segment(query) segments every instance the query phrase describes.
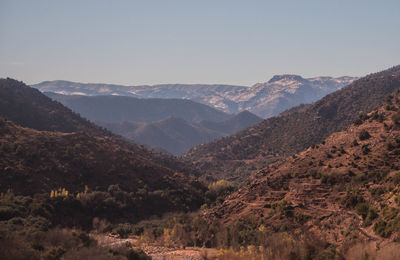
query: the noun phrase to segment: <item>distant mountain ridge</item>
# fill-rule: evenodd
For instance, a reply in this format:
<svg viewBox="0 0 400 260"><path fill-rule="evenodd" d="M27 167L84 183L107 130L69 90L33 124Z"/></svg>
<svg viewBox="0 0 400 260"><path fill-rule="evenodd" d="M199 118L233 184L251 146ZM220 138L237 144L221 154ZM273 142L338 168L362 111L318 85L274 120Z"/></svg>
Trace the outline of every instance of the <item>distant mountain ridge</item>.
<svg viewBox="0 0 400 260"><path fill-rule="evenodd" d="M162 120L171 116L178 117L190 122L195 122L204 120L221 121L229 118L230 115L206 105L195 102L190 100L153 98L147 99L123 96L113 96L109 95L99 96L64 95L46 92L44 94L68 107L89 120L111 123L123 121L144 122L150 122Z"/></svg>
<svg viewBox="0 0 400 260"><path fill-rule="evenodd" d="M170 99L140 99L132 97L120 96L98 96L64 95L46 92L47 96L59 102L73 110L73 111L119 135L123 136L135 142L160 151L170 153L174 155L180 155L186 152L195 145L212 141L217 138L229 135L248 127L256 124L262 121L262 119L247 111L242 112L237 115L233 116L203 104L198 103L190 100Z"/></svg>
<svg viewBox="0 0 400 260"><path fill-rule="evenodd" d="M333 132L342 130L350 124L362 113L366 113L376 108L383 102L384 98L400 86L400 66L396 66L387 70L366 76L339 90L326 96L313 104L293 108L279 116L267 119L257 125L244 130L231 136L221 138L213 142L197 146L183 156L187 161L193 162L205 172L215 177L224 178L230 178L243 180L254 170L267 165L282 157L298 152L313 144L319 143Z"/></svg>
<svg viewBox="0 0 400 260"><path fill-rule="evenodd" d="M111 95L128 96L144 98L166 98L187 99L211 106L227 113L234 114L247 110L263 118L267 118L278 114L283 111L296 105L308 103L315 101L322 97L347 85L354 81L356 77L338 77L340 78L327 77L303 78L297 75L276 75L269 81L265 83L258 83L250 87L230 85L181 84L164 84L149 86L127 86L107 84L80 83L65 81L46 81L32 86L43 92L51 92L70 95Z"/></svg>
<svg viewBox="0 0 400 260"><path fill-rule="evenodd" d="M220 122L204 121L192 123L176 117L171 117L155 122L132 122L124 121L116 123L95 122L113 132L136 142L150 147L157 150L166 151L175 155L180 155L186 152L191 148L196 145L209 142L220 137L229 135L248 127L257 124L263 120L250 112L245 111Z"/></svg>

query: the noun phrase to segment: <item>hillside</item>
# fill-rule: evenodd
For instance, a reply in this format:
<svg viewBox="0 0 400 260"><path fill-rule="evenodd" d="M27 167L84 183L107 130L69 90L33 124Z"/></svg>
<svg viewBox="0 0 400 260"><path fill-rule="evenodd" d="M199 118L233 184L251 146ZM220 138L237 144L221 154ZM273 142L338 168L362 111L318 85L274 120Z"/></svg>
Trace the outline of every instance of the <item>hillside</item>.
<svg viewBox="0 0 400 260"><path fill-rule="evenodd" d="M248 112L242 112L223 121L217 122L207 121L203 121L196 123L191 123L179 118L173 117L169 117L163 120L148 123L132 122L123 121L118 123L110 123L96 122L100 125L119 135L123 136L140 144L151 147L154 149L167 152L176 155L180 155L186 152L194 146L199 144L209 142L221 136L226 136L262 121L262 119Z"/></svg>
<svg viewBox="0 0 400 260"><path fill-rule="evenodd" d="M363 113L368 112L378 107L387 95L400 86L400 65L378 73L369 75L354 82L348 86L325 97L311 105L301 106L279 116L268 119L255 126L251 127L231 136L222 138L210 143L198 146L189 151L183 158L194 163L206 173L219 178L229 178L243 180L254 170L265 166L281 157L293 154L321 141L332 133L344 129Z"/></svg>
<svg viewBox="0 0 400 260"><path fill-rule="evenodd" d="M49 193L53 189L64 188L73 193L85 191L85 185L90 189L105 191L112 185L118 185L123 190L137 194L142 193L143 199L137 202L136 207L142 208L142 212L137 217L149 216L167 211L185 210L189 208L196 208L201 205L202 197L202 185L189 177L157 164L143 157L131 150L121 146L110 137L96 137L83 133L67 133L39 131L18 126L10 121L1 119L0 124L1 140L0 159L0 168L2 172L0 179L0 191L5 192L11 188L16 194L32 195L36 193ZM143 203L149 199L155 199L153 203L157 203L150 208L150 202ZM160 191L151 198L150 193Z"/></svg>
<svg viewBox="0 0 400 260"><path fill-rule="evenodd" d="M159 153L127 141L121 137L114 134L88 121L61 104L52 100L37 90L27 86L22 82L11 79L0 79L0 117L10 120L21 126L43 131L56 131L66 133L83 132L91 136L109 137L120 146L133 152L155 163L179 172L183 172L187 174L199 174L190 163L186 163L174 157Z"/></svg>
<svg viewBox="0 0 400 260"><path fill-rule="evenodd" d="M151 147L156 150L160 148L174 155L179 155L187 151L192 147L198 144L211 141L221 136L218 132L211 131L179 118L173 117L169 117L163 120L149 123L140 123L123 121L119 123L97 123L113 132L123 136L138 143Z"/></svg>
<svg viewBox="0 0 400 260"><path fill-rule="evenodd" d="M193 100L200 103L205 104L230 114L236 114L246 110L251 112L263 118L267 118L278 114L284 110L303 103L310 103L319 99L326 95L347 85L357 78L351 77L341 77L337 78L327 77L303 78L297 75L276 75L270 81L263 83L258 83L250 87L226 85L206 85L196 84L192 85L184 84L165 84L149 86L127 86L104 84L88 84L64 81L46 81L32 86L44 92L53 92L61 94L76 95L109 95L130 96L140 98L185 99Z"/></svg>
<svg viewBox="0 0 400 260"><path fill-rule="evenodd" d="M73 112L59 103L50 99L37 90L27 86L22 82L7 78L8 79L0 79L0 116L9 119L22 126L41 130L67 132L75 132L84 131L99 135L107 135L108 133L87 120L82 118L77 114Z"/></svg>
<svg viewBox="0 0 400 260"><path fill-rule="evenodd" d="M58 101L89 120L111 123L123 121L144 122L150 122L162 120L170 116L181 118L187 121L192 122L200 121L204 120L219 121L229 118L230 115L206 105L194 102L190 100L172 99L148 99L120 96L90 96L74 95L70 96L51 93L46 93L46 95L53 99Z"/></svg>
<svg viewBox="0 0 400 260"><path fill-rule="evenodd" d="M261 122L263 119L247 111L243 111L223 121L218 122L208 121L205 120L198 123L202 126L202 127L222 133L222 136L232 134Z"/></svg>
<svg viewBox="0 0 400 260"><path fill-rule="evenodd" d="M271 165L259 172L250 183L228 197L222 204L204 212L205 217L214 222L219 219L226 224L241 219L251 218L257 222L256 227L261 225L269 232L288 232L292 234L300 234L311 233L328 242L346 249L346 242L355 240L372 241L377 248L386 240L398 241L400 233L400 164L398 157L400 150L400 98L398 90L395 95L388 98L384 105L355 122L344 131L335 133L322 142L286 159Z"/></svg>
<svg viewBox="0 0 400 260"><path fill-rule="evenodd" d="M167 211L178 211L198 208L202 204L204 187L190 175L198 173L190 166L173 157L154 152L129 142L89 122L57 102L53 101L38 91L27 86L20 82L9 79L2 79L0 87L1 94L0 123L0 189L2 193L12 190L15 194L32 195L39 193L49 194L52 189L64 188L74 195L89 189L94 197L97 192L105 192L116 185L123 192L127 193L125 199L131 199L131 207L127 212L134 221L153 215L162 214Z"/></svg>

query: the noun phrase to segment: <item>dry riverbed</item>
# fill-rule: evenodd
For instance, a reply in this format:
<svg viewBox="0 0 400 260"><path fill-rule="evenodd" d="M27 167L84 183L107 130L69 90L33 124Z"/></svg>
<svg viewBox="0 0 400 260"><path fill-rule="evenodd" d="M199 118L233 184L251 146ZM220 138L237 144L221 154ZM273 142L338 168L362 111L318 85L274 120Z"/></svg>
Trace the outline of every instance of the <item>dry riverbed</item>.
<svg viewBox="0 0 400 260"><path fill-rule="evenodd" d="M97 243L101 246L113 247L128 246L137 249L141 249L147 254L152 257L153 260L202 260L204 256L208 256L210 258L216 257L218 252L216 249L207 249L190 247L182 248L172 248L161 246L146 244L139 242L137 237L121 238L109 235L103 234L92 234L91 236L99 242Z"/></svg>

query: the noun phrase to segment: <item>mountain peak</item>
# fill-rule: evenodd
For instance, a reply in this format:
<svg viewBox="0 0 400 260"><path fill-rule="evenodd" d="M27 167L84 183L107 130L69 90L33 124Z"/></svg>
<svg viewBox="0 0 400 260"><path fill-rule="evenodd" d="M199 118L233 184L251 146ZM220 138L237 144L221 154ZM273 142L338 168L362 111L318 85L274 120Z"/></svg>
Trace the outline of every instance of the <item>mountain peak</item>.
<svg viewBox="0 0 400 260"><path fill-rule="evenodd" d="M288 80L301 81L299 82L305 81L305 79L298 75L290 74L283 74L281 75L275 75L267 82L270 83L271 83L283 80Z"/></svg>

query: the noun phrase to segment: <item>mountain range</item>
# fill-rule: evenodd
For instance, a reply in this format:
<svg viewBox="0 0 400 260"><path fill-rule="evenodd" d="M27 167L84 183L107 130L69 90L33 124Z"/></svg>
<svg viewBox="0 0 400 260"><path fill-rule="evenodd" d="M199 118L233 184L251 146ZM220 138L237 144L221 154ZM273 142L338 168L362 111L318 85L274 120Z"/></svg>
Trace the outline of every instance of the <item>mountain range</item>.
<svg viewBox="0 0 400 260"><path fill-rule="evenodd" d="M113 123L95 122L99 125L104 127L112 132L132 140L137 143L145 145L157 150L167 152L176 155L180 155L186 152L194 146L212 141L217 138L235 133L245 128L257 124L263 120L250 112L244 111L225 120L217 122L213 121L188 122L183 119L176 117L168 117L162 120L154 122L132 122L124 121L117 123Z"/></svg>
<svg viewBox="0 0 400 260"><path fill-rule="evenodd" d="M230 115L219 110L213 108L209 106L188 100L180 99L169 99L153 98L147 99L123 96L111 96L113 95L97 96L67 95L45 92L44 94L83 116L92 121L97 121L109 123L113 123L122 121L141 122L150 122L162 120L171 116L181 118L189 122L196 122L204 120L217 121L228 119Z"/></svg>
<svg viewBox="0 0 400 260"><path fill-rule="evenodd" d="M123 191L133 192L130 196L134 197L134 208L130 207L131 217L136 220L170 211L196 209L202 204L205 187L193 177L198 173L194 168L174 157L151 151L127 141L120 137L84 119L59 103L50 99L37 90L29 87L23 83L12 79L0 79L0 191L4 193L10 190L16 194L31 195L38 193L44 194L61 187L74 194L88 190L101 194L112 186Z"/></svg>
<svg viewBox="0 0 400 260"><path fill-rule="evenodd" d="M208 142L220 137L229 135L248 127L257 124L263 120L252 113L245 111L233 116L203 104L198 103L190 100L172 99L146 99L122 96L98 96L64 95L46 92L45 95L61 103L75 112L97 124L102 126L114 133L127 138L135 142L157 150L175 155L180 155L186 152L195 145Z"/></svg>
<svg viewBox="0 0 400 260"><path fill-rule="evenodd" d="M365 76L313 103L300 105L238 132L195 147L179 158L149 150L99 126L21 82L10 79L0 79L0 227L0 234L12 233L14 238L22 235L26 249L49 253L59 249L30 244L33 232L44 232L57 226L90 230L94 227L99 232L113 232L123 235L133 234L139 237L141 242L156 241L165 245L220 247L219 254L226 259L274 258L279 259L362 259L379 254L381 259L397 259L400 228L400 164L398 158L400 151L400 65L383 71ZM166 129L178 140L191 141L203 134L200 129L208 129L207 134L228 132L259 119L247 111L231 116L223 112L220 121L205 120L189 121L173 116L150 122L96 122L127 136L146 133L150 141ZM0 241L9 241L8 237L1 235ZM199 136L186 134L197 130ZM83 96L90 103L91 98L104 98ZM172 211L191 212L187 213L171 213ZM281 76L272 81L282 81ZM187 127L196 128L186 132Z"/></svg>
<svg viewBox="0 0 400 260"><path fill-rule="evenodd" d="M391 93L400 86L400 65L390 69L364 77L341 89L309 105L303 105L289 110L279 116L267 119L256 125L230 136L221 138L215 141L195 147L183 156L188 161L195 163L203 172L219 178L230 178L244 180L251 172L283 157L299 152L312 145L320 142L334 132L343 130L357 118L377 107L383 102L385 96Z"/></svg>
<svg viewBox="0 0 400 260"><path fill-rule="evenodd" d="M255 114L263 118L274 116L287 109L297 105L309 103L317 100L322 97L347 85L357 78L351 77L341 77L337 78L327 77L303 78L297 75L277 75L272 78L266 83L257 83L251 87L228 85L205 85L197 84L193 85L183 84L165 84L149 86L128 86L105 84L90 84L65 81L47 81L31 86L45 92L52 92L60 94L73 95L107 95L130 96L140 98L186 99L205 104L230 114L236 114L246 110Z"/></svg>

